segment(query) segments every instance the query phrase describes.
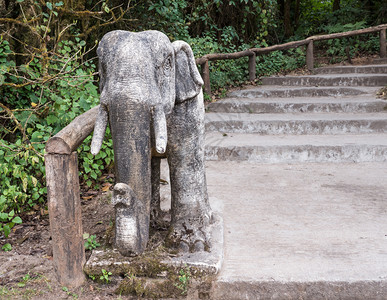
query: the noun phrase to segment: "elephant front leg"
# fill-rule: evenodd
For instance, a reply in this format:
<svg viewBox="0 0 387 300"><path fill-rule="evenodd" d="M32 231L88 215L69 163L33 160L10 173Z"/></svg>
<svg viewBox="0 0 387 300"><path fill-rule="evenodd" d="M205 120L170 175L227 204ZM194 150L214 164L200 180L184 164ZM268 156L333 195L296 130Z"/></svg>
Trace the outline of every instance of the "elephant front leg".
<svg viewBox="0 0 387 300"><path fill-rule="evenodd" d="M200 98L190 100L176 106L172 115L169 121L168 158L170 173L172 204L171 212L172 216L171 229L167 240L172 244L179 247L182 251L191 252L206 250L210 247L210 235L209 228L212 217L212 211L208 200L204 159L204 110L203 103Z"/></svg>

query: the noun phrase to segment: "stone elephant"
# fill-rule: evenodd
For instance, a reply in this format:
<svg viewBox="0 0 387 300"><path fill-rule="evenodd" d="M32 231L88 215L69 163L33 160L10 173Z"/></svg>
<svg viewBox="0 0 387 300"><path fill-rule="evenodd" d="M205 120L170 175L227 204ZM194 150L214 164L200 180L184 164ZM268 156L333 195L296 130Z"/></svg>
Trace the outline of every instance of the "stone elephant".
<svg viewBox="0 0 387 300"><path fill-rule="evenodd" d="M99 152L108 122L112 133L115 164L116 183L113 193L113 203L116 209L116 231L115 246L124 255L138 254L143 252L148 241L151 210L155 216L160 210L159 188L160 178L160 156L167 156L170 173L171 195L171 222L168 239L182 250L191 252L205 250L209 245L209 225L212 219L212 214L207 195L204 160L204 107L202 89L203 81L197 69L192 51L189 45L182 41L170 42L167 36L157 31L131 32L118 30L107 33L100 42L97 51L99 59L100 89L100 106L94 129L91 151L94 155Z"/></svg>

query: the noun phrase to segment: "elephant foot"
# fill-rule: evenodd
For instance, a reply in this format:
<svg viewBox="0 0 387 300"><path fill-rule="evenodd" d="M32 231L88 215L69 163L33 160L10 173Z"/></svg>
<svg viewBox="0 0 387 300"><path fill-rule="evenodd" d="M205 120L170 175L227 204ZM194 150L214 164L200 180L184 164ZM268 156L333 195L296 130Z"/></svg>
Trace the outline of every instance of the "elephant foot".
<svg viewBox="0 0 387 300"><path fill-rule="evenodd" d="M210 230L209 223L197 222L193 222L190 220L184 220L183 222L174 224L170 226L170 231L167 237L167 246L178 248L180 252L191 253L196 252L205 251L209 252L211 247L210 240Z"/></svg>

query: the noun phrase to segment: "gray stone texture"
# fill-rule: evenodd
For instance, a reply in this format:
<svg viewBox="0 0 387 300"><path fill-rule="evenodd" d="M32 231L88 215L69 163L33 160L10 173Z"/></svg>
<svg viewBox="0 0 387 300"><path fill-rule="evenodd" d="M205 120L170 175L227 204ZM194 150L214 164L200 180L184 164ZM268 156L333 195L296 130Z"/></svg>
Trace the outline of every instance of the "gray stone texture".
<svg viewBox="0 0 387 300"><path fill-rule="evenodd" d="M212 204L220 200L223 206L225 256L222 268L214 288L213 299L387 299L387 203L387 163L324 163L262 164L250 161L233 162L227 161L211 161L206 164L209 196Z"/></svg>
<svg viewBox="0 0 387 300"><path fill-rule="evenodd" d="M159 208L151 209L151 203L158 205L159 160L151 158L151 153L167 156L171 172L172 216L170 241L186 251L199 251L209 247L209 228L212 216L207 194L204 163L204 111L202 89L203 82L197 69L191 48L187 43L180 41L171 43L165 35L156 31L148 31L136 33L118 30L110 32L103 37L98 48L100 80L100 110L96 121L91 150L94 155L99 152L108 122L112 133L115 162L116 185L113 200L116 206L116 246L123 255L138 254L144 251L148 238L150 216L157 216Z"/></svg>

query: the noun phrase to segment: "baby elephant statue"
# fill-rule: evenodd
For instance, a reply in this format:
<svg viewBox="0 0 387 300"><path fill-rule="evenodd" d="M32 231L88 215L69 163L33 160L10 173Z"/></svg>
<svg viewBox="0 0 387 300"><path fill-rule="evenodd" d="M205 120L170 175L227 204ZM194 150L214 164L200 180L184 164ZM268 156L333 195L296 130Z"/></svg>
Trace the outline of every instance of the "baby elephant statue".
<svg viewBox="0 0 387 300"><path fill-rule="evenodd" d="M209 227L212 221L212 214L207 195L204 160L204 107L202 89L203 81L197 69L192 51L189 45L182 41L170 42L166 35L158 31L130 32L117 30L107 33L102 39L97 50L99 61L100 87L100 106L95 125L91 148L91 152L96 155L100 150L108 121L112 134L115 164L116 183L113 193L113 203L116 213L116 225L115 246L124 256L140 254L145 250L149 235L150 215L157 217L160 212L160 197L159 193L160 175L160 157L167 157L170 171L171 195L171 225L167 239L171 245L178 247L185 252L207 251L210 244Z"/></svg>

